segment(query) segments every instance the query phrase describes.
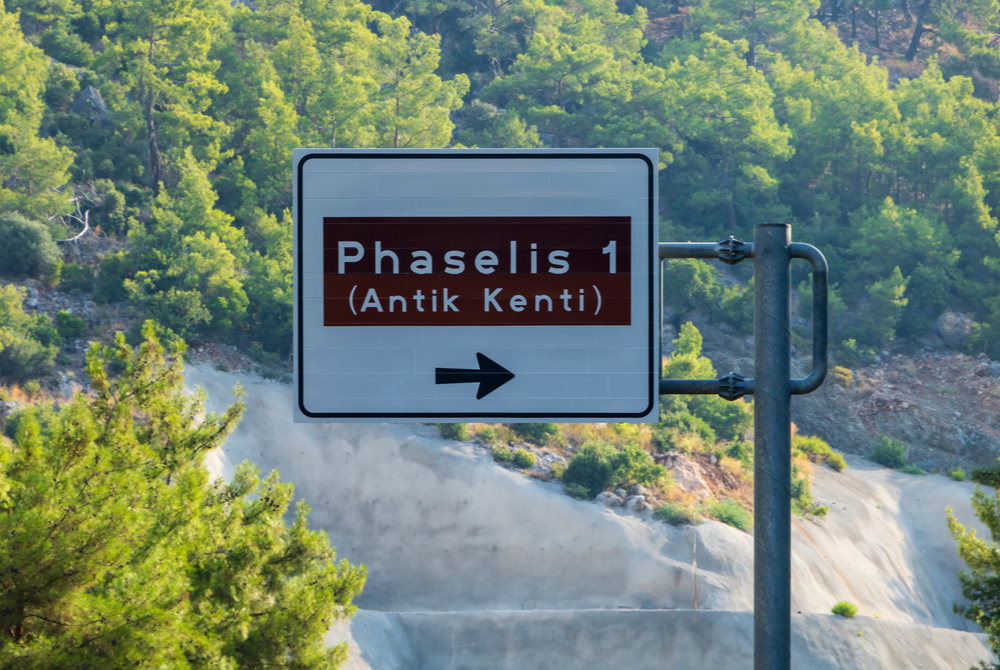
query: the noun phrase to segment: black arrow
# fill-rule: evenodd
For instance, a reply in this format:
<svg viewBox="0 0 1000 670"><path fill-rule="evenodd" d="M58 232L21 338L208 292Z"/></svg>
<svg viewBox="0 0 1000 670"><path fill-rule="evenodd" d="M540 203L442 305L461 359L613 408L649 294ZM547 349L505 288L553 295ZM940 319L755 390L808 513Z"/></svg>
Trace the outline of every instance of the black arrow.
<svg viewBox="0 0 1000 670"><path fill-rule="evenodd" d="M445 368L436 368L435 384L474 383L478 382L479 386L476 398L481 399L512 379L515 375L483 354L476 352L479 369Z"/></svg>

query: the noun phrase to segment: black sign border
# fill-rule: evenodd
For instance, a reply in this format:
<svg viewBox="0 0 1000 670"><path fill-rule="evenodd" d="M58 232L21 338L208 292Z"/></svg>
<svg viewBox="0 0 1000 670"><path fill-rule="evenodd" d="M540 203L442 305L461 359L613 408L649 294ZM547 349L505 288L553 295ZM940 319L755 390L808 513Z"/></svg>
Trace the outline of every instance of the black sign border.
<svg viewBox="0 0 1000 670"><path fill-rule="evenodd" d="M401 420L450 419L519 419L523 418L586 419L644 418L655 408L658 401L659 363L656 359L656 342L660 329L656 311L656 262L655 253L657 242L655 199L656 167L647 154L630 152L574 152L570 153L544 152L472 152L468 153L407 151L403 152L360 150L331 153L309 153L302 156L296 166L297 185L295 195L296 219L296 319L297 331L293 342L296 366L297 407L304 416L315 419ZM648 358L649 366L647 374L649 396L646 408L637 412L468 412L433 413L419 412L316 412L306 409L304 401L304 366L302 354L304 346L303 323L303 273L301 260L303 256L302 211L303 166L310 160L356 158L360 157L403 159L516 159L532 158L579 159L640 159L647 165L647 211L649 234L648 242L652 255L647 254L649 265L648 280L649 308Z"/></svg>

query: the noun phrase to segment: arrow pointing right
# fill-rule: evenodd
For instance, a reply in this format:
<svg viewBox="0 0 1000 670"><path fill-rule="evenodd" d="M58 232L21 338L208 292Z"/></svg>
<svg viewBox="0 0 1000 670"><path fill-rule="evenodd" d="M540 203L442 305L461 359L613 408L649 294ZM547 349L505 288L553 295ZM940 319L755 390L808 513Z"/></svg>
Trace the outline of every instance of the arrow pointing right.
<svg viewBox="0 0 1000 670"><path fill-rule="evenodd" d="M447 368L435 368L435 384L478 383L479 385L476 398L480 400L515 377L514 374L485 355L477 352L476 355L479 369Z"/></svg>

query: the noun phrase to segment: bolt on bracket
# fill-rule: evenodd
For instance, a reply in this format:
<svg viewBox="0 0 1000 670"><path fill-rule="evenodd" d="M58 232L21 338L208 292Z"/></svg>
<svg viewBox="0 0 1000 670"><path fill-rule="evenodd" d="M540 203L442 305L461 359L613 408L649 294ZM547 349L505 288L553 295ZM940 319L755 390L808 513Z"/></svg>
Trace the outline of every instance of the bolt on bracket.
<svg viewBox="0 0 1000 670"><path fill-rule="evenodd" d="M718 260L730 265L734 265L748 258L752 255L752 245L742 242L731 235L716 244L716 251Z"/></svg>
<svg viewBox="0 0 1000 670"><path fill-rule="evenodd" d="M752 382L736 372L730 372L729 374L718 379L719 384L718 395L726 400L734 401L744 396L750 389ZM747 384L748 380L751 384Z"/></svg>

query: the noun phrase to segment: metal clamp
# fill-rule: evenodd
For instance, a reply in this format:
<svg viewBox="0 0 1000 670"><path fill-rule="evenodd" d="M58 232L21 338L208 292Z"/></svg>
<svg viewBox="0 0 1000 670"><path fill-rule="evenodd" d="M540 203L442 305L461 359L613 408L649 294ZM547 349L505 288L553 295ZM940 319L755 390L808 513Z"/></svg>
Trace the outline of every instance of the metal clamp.
<svg viewBox="0 0 1000 670"><path fill-rule="evenodd" d="M716 244L716 251L718 259L723 262L730 265L734 265L752 256L752 244L744 243L731 235Z"/></svg>
<svg viewBox="0 0 1000 670"><path fill-rule="evenodd" d="M748 392L747 380L741 375L731 371L729 374L718 379L719 385L718 395L724 399L734 401L744 396Z"/></svg>
<svg viewBox="0 0 1000 670"><path fill-rule="evenodd" d="M746 259L753 257L753 244L743 242L730 235L727 238L716 243L684 243L662 242L658 244L659 259L673 259L688 258L718 260L731 265Z"/></svg>

